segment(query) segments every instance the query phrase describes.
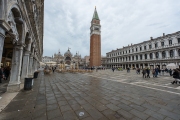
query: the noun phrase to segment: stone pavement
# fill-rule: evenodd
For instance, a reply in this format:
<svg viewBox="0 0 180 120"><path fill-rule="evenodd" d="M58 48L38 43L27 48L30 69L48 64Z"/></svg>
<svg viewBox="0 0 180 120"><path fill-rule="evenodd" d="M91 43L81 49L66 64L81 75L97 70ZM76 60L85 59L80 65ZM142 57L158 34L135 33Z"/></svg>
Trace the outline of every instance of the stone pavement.
<svg viewBox="0 0 180 120"><path fill-rule="evenodd" d="M142 75L136 75L134 70L127 74L126 71L115 71L114 73L110 70L103 70L97 72L80 74L64 73L56 73L49 75L43 75L43 73L40 74L38 79L35 79L33 90L29 91L21 91L0 114L0 120L68 120L142 120L180 120L180 92L179 85L171 85L172 78L167 75L156 78L149 78L151 79L142 78Z"/></svg>

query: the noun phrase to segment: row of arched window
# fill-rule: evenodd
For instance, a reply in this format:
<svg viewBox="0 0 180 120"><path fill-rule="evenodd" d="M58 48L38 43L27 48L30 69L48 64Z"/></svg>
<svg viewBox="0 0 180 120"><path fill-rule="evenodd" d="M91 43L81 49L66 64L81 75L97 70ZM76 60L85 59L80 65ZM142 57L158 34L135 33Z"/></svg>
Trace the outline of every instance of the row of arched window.
<svg viewBox="0 0 180 120"><path fill-rule="evenodd" d="M134 50L136 52L144 50L142 49L146 50L147 48L147 46L150 48L148 49L152 49L152 44L151 44L142 46L140 46L138 51L138 47L132 48L128 50L125 50L121 52L120 51L115 53L108 54L107 58L108 57L110 57L117 56L123 54L131 53L132 52L133 54ZM164 41L161 41L159 46L158 42L154 43L154 47L156 48L160 46L164 46L165 45ZM172 43L172 40L168 40L168 45L172 45L173 41ZM180 44L180 38L177 38L177 43Z"/></svg>
<svg viewBox="0 0 180 120"><path fill-rule="evenodd" d="M109 62L114 62L125 61L138 60L142 60L143 59L143 55L141 54L139 55L124 57L120 58L110 59ZM155 52L154 54L154 58L157 58L155 59L159 58L160 58L160 57L159 53L163 56L161 57L164 58L168 57L167 53L169 53L169 57L175 57L174 50L170 50L170 51L166 53L166 51L158 52ZM153 59L153 53L149 53L149 59ZM144 59L148 59L148 54L144 54ZM178 56L180 56L180 49L176 52L178 52Z"/></svg>

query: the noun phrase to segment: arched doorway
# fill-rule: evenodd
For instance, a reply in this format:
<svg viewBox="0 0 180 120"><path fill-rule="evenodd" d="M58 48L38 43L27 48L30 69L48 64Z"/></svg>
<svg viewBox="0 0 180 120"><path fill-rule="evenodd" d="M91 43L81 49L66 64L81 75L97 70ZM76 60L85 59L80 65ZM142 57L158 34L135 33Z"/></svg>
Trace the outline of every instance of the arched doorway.
<svg viewBox="0 0 180 120"><path fill-rule="evenodd" d="M70 65L71 63L71 59L68 55L65 59L65 64L66 64Z"/></svg>

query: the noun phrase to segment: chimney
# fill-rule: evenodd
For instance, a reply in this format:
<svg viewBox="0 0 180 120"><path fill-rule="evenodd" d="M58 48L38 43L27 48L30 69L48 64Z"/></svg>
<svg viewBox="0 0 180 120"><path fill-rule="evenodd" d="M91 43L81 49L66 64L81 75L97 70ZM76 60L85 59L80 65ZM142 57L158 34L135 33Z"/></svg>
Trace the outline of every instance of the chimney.
<svg viewBox="0 0 180 120"><path fill-rule="evenodd" d="M163 37L165 37L165 33L163 33Z"/></svg>
<svg viewBox="0 0 180 120"><path fill-rule="evenodd" d="M153 37L150 37L151 40L153 40Z"/></svg>
<svg viewBox="0 0 180 120"><path fill-rule="evenodd" d="M132 47L132 42L131 45Z"/></svg>

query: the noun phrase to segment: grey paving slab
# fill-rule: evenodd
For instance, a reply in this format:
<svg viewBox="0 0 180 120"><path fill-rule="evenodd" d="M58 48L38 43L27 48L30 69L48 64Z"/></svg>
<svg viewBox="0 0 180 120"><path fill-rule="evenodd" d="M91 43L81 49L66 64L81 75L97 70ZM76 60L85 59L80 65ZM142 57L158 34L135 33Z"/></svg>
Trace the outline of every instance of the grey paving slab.
<svg viewBox="0 0 180 120"><path fill-rule="evenodd" d="M121 109L121 110L116 111L126 119L131 119L135 117L134 115L129 112L126 111Z"/></svg>
<svg viewBox="0 0 180 120"><path fill-rule="evenodd" d="M129 111L130 113L140 118L141 119L145 120L150 117L149 116L149 115L146 114L139 111L135 109L133 109Z"/></svg>
<svg viewBox="0 0 180 120"><path fill-rule="evenodd" d="M164 120L165 117L167 117L159 113L153 111L149 109L148 109L144 111L146 114L150 116L159 120Z"/></svg>
<svg viewBox="0 0 180 120"><path fill-rule="evenodd" d="M118 111L120 108L113 104L107 104L106 106L110 109L114 111Z"/></svg>
<svg viewBox="0 0 180 120"><path fill-rule="evenodd" d="M61 117L62 116L60 110L59 109L55 109L47 112L48 119L52 119L57 117Z"/></svg>
<svg viewBox="0 0 180 120"><path fill-rule="evenodd" d="M33 90L29 91L21 91L12 101L0 114L0 119L15 119L19 120L23 119L40 120L103 120L138 120L142 119L149 120L179 120L180 118L179 111L180 113L180 101L179 103L180 95L180 90L175 88L179 86L169 84L170 77L166 76L160 76L156 79L154 78L147 79L143 79L142 76L138 75L133 71L128 74L124 71L118 71L114 72L108 70L91 73L80 74L64 73L55 73L51 75L44 75L40 74L39 78L35 80ZM84 112L84 116L79 116L79 112Z"/></svg>

